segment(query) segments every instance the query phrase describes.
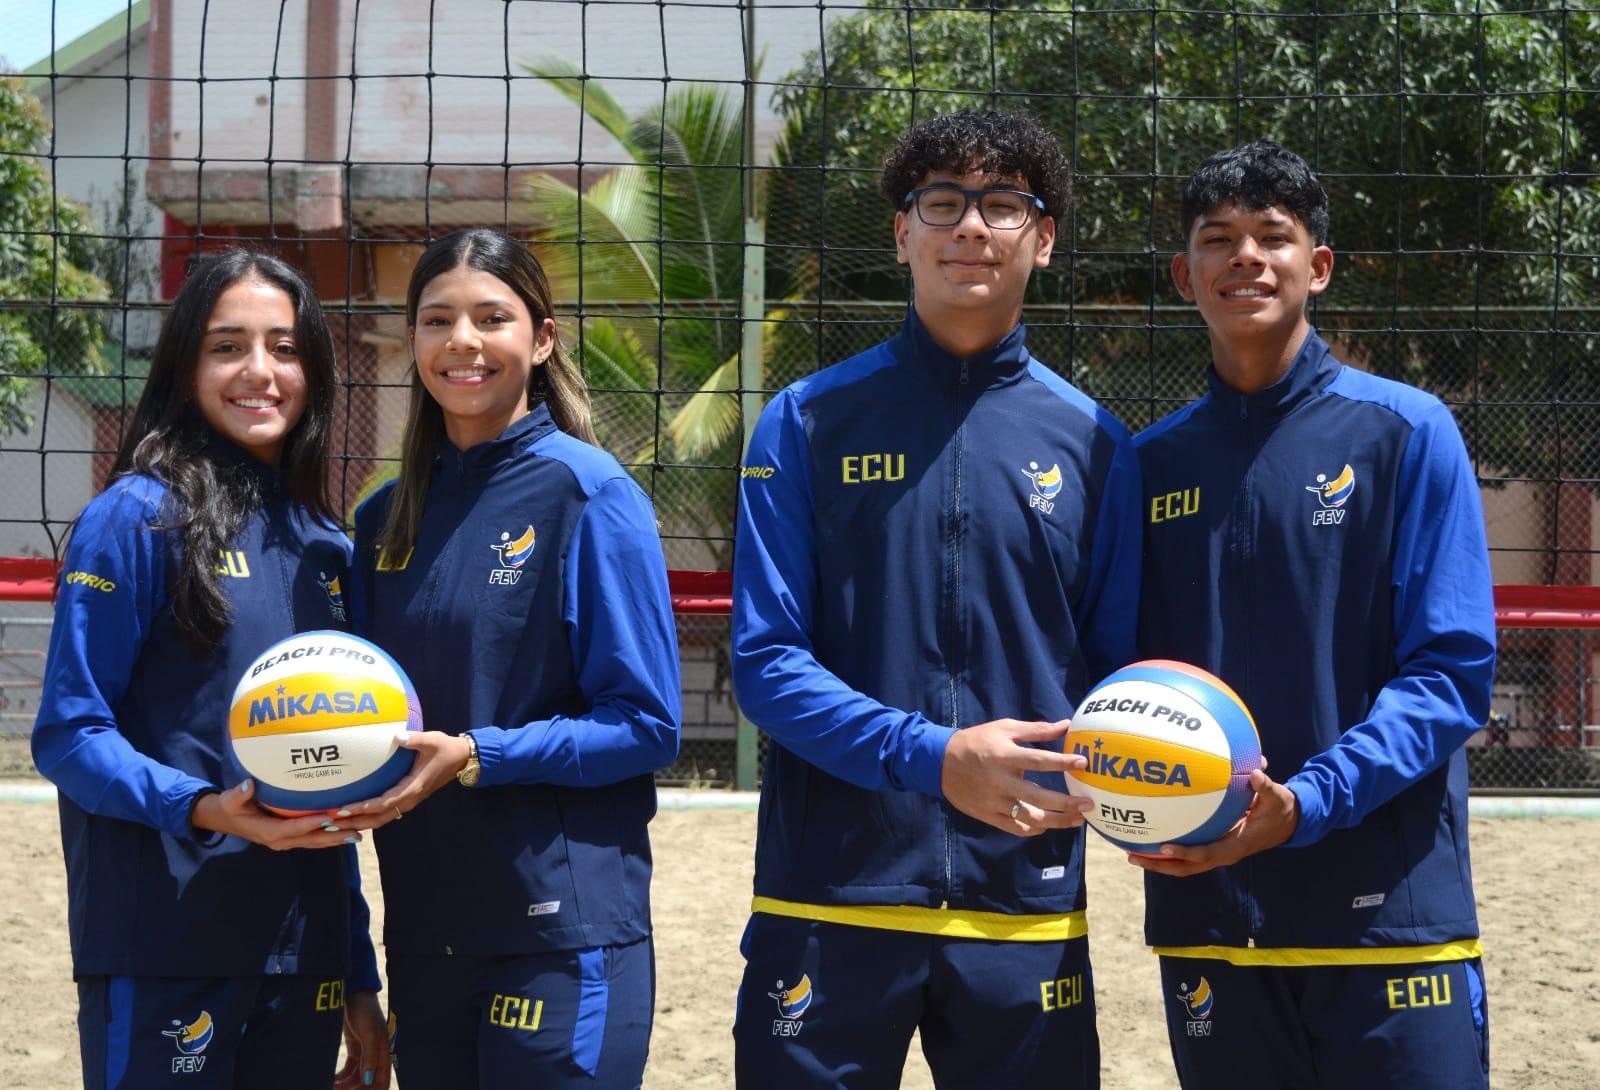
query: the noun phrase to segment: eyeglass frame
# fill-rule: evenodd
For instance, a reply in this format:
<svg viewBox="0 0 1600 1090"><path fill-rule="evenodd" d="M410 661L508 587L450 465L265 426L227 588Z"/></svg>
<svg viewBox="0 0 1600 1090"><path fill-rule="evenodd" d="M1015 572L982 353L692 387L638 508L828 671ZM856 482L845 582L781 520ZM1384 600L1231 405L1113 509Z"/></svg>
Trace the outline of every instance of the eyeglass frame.
<svg viewBox="0 0 1600 1090"><path fill-rule="evenodd" d="M1032 202L1034 209L1042 215L1046 209L1045 202L1034 193L1010 188L985 188L971 189L944 183L936 183L931 185L916 187L908 192L901 209L915 209L918 218L926 227L945 228L957 226L965 219L970 209L976 204L983 223L992 230L1020 230L1028 224L1026 217L1022 222L1010 227L998 226L990 223L984 211L982 200L985 195L1001 193L1023 197ZM940 224L930 223L923 214L917 199L926 192L944 192L963 195L963 207L953 222Z"/></svg>

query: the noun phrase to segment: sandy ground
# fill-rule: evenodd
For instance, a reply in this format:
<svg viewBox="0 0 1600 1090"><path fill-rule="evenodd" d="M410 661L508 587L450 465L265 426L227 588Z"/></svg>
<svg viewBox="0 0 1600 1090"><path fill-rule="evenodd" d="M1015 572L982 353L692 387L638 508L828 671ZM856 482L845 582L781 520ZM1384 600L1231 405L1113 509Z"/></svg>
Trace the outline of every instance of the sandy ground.
<svg viewBox="0 0 1600 1090"><path fill-rule="evenodd" d="M1472 821L1473 853L1487 957L1496 1090L1585 1090L1600 1085L1600 975L1592 932L1600 905L1600 820L1532 818ZM645 1084L649 1090L716 1090L731 1086L731 1006L741 969L736 947L748 910L754 813L749 811L675 811L662 813L653 827L657 859L655 896L659 979L656 1026ZM0 811L0 877L5 925L0 934L0 1088L62 1090L80 1085L65 920L64 878L54 804L2 802ZM1106 1089L1162 1090L1176 1087L1166 1049L1155 960L1140 942L1140 888L1137 874L1121 855L1090 836L1091 935ZM919 1090L933 1086L914 1044L903 1085ZM376 902L376 863L369 853L363 861Z"/></svg>

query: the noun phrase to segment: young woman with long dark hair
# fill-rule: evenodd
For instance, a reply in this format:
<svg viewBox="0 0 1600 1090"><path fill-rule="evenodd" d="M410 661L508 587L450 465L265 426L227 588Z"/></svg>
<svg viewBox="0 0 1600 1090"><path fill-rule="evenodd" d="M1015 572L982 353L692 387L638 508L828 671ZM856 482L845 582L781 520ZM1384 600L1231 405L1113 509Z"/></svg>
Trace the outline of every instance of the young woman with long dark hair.
<svg viewBox="0 0 1600 1090"><path fill-rule="evenodd" d="M340 585L350 554L323 483L335 393L334 346L320 307L304 277L275 256L236 250L197 261L175 298L155 347L150 373L104 490L74 523L64 562L33 745L35 764L58 786L85 1087L329 1087L343 1026L351 1055L338 1086L386 1086L388 1066L375 963L352 845L360 835L319 816L285 819L261 810L225 739L230 699L242 670L267 646L299 630L347 627Z"/></svg>
<svg viewBox="0 0 1600 1090"><path fill-rule="evenodd" d="M657 805L652 773L676 756L680 713L676 642L661 545L649 501L613 458L594 446L582 374L561 349L545 274L526 247L495 231L474 228L438 239L422 255L411 279L406 308L415 365L400 475L358 511L352 599L358 630L380 644L409 672L429 729L406 738L418 756L411 774L381 799L354 808L363 827L375 827L385 894L385 934L395 1058L408 1090L517 1086L639 1086L652 1023L654 975L648 895L651 861L646 827Z"/></svg>

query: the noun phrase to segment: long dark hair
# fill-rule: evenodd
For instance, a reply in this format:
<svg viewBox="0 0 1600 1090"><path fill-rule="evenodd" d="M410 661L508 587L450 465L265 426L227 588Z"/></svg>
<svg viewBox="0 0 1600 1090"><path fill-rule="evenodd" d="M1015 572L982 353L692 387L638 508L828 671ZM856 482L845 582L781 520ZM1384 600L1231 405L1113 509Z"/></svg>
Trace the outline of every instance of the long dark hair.
<svg viewBox="0 0 1600 1090"><path fill-rule="evenodd" d="M149 376L115 459L110 480L129 474L144 474L164 482L169 492L159 528L177 534L181 547L172 596L173 610L180 632L195 651L205 654L215 647L232 619L216 570L218 557L262 502L260 474L234 458L218 455L222 441L205 422L194 402L198 363L208 321L219 296L239 281L255 279L280 289L291 299L295 313L295 342L306 385L305 412L286 438L279 462L280 480L289 499L332 524L339 524L328 494L324 469L332 431L337 378L333 341L315 292L301 274L278 257L242 249L233 249L197 260L172 303L155 346Z"/></svg>
<svg viewBox="0 0 1600 1090"><path fill-rule="evenodd" d="M545 271L526 246L497 231L482 227L457 230L434 241L422 254L410 278L406 302L407 326L415 329L421 293L435 277L461 267L486 272L510 287L527 307L536 326L554 315L551 292ZM397 484L378 545L386 556L401 564L414 546L434 461L445 432L443 411L425 387L413 360L408 417ZM549 358L531 370L527 390L529 408L545 403L558 429L597 446L592 426L590 402L586 382L576 364L564 353L558 332Z"/></svg>

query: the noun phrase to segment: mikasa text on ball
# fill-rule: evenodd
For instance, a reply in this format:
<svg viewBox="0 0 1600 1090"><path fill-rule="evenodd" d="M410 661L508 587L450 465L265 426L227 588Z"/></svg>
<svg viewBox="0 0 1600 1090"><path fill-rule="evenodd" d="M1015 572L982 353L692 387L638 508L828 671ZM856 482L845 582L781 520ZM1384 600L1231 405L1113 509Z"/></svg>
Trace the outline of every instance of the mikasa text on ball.
<svg viewBox="0 0 1600 1090"><path fill-rule="evenodd" d="M1069 791L1096 802L1086 820L1105 837L1130 852L1151 853L1164 843L1201 844L1216 840L1243 815L1253 797L1248 775L1261 765L1261 746L1253 717L1238 695L1217 677L1198 667L1167 660L1146 660L1118 669L1088 693L1074 714L1066 741L1067 752L1086 758L1087 768L1067 773Z"/></svg>
<svg viewBox="0 0 1600 1090"><path fill-rule="evenodd" d="M256 801L275 812L292 815L328 810L384 793L408 771L415 755L398 744L403 731L422 729L420 708L410 680L387 654L366 640L339 631L314 631L295 635L268 647L245 671L237 685L230 708L228 733L238 763L256 782Z"/></svg>

